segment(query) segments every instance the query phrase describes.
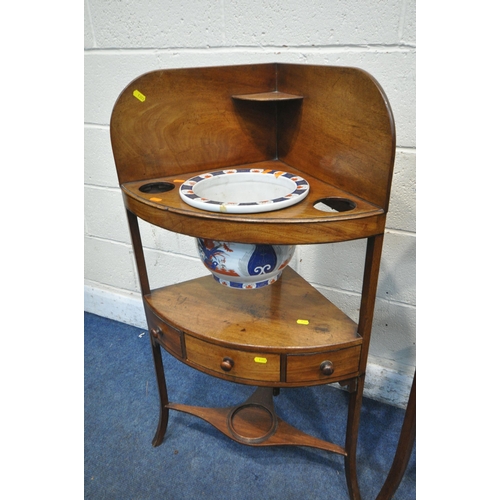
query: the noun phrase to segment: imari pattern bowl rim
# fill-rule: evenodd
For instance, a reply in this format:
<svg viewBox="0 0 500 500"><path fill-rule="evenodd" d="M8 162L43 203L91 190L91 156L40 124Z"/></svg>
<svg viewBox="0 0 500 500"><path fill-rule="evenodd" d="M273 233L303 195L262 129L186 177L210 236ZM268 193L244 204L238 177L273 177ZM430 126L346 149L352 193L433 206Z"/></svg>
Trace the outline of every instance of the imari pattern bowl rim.
<svg viewBox="0 0 500 500"><path fill-rule="evenodd" d="M179 188L179 192L181 199L190 205L200 209L214 212L233 213L258 213L279 210L297 204L308 195L310 186L306 179L298 175L280 170L252 168L231 168L200 174L192 177L181 184ZM274 183L281 193L273 198L238 201L238 190L245 181L259 182L261 178L262 175L263 187ZM226 185L234 192L234 200L214 200L203 196L203 191L215 184Z"/></svg>

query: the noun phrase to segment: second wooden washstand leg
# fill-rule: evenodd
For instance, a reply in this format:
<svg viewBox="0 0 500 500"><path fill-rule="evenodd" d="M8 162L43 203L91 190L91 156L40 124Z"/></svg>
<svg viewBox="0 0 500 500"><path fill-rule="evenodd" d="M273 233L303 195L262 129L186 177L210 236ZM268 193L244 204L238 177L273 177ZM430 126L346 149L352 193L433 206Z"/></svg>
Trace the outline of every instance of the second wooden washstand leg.
<svg viewBox="0 0 500 500"><path fill-rule="evenodd" d="M169 405L167 388L164 374L164 370L161 349L162 349L160 345L155 339L155 335L154 330L150 332L150 336L153 358L159 394L160 404L160 412L157 430L152 442L153 446L156 447L162 443L167 427L169 416L169 412L168 403Z"/></svg>
<svg viewBox="0 0 500 500"><path fill-rule="evenodd" d="M364 375L356 379L349 384L349 399L347 423L346 441L345 446L347 454L344 459L345 467L345 472L349 495L351 500L360 500L361 498L357 476L356 455L360 415L361 411L364 380Z"/></svg>
<svg viewBox="0 0 500 500"><path fill-rule="evenodd" d="M351 500L357 500L361 499L357 476L356 461L356 454L363 393L366 369L375 304L378 279L384 237L384 233L368 238L366 250L361 302L358 326L358 333L363 337L363 341L360 362L360 376L348 386L350 392L346 439L346 447L347 455L345 459L346 478Z"/></svg>
<svg viewBox="0 0 500 500"><path fill-rule="evenodd" d="M169 412L168 405L168 397L161 351L161 347L155 338L159 335L154 326L150 325L148 320L149 332L153 358L160 400L160 415L156 433L152 443L154 447L159 446L162 442L167 428ZM150 288L138 221L138 217L127 209L127 217L139 279L142 295L143 297L150 293Z"/></svg>

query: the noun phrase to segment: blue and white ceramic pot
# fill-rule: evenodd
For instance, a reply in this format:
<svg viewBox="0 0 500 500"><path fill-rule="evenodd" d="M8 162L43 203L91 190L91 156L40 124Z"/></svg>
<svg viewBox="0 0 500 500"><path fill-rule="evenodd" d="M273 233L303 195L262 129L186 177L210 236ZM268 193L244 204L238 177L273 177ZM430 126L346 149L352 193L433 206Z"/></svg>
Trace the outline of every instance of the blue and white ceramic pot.
<svg viewBox="0 0 500 500"><path fill-rule="evenodd" d="M270 245L248 244L218 241L209 239L197 238L198 251L201 259L206 268L211 272L216 280L221 284L229 287L243 289L252 289L264 287L277 281L293 256L295 249L295 245Z"/></svg>

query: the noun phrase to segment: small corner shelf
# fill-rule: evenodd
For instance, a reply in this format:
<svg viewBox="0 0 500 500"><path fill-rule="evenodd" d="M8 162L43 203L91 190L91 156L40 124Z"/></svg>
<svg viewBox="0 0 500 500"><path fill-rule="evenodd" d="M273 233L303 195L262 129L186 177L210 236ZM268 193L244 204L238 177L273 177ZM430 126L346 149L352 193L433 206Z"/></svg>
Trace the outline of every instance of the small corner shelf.
<svg viewBox="0 0 500 500"><path fill-rule="evenodd" d="M395 134L392 113L382 88L368 73L354 68L276 64L159 70L142 75L127 86L116 101L111 118L111 142L130 232L150 336L161 409L153 445L160 446L165 436L170 409L200 417L237 442L253 446L297 445L319 448L343 456L350 499L360 499L356 466L356 447L366 367L395 153ZM352 320L295 271L287 266L277 281L260 289L238 290L220 285L211 275L151 290L138 219L170 231L199 238L255 245L293 245L342 242L362 238L367 241L358 324ZM179 196L179 186L193 176L216 171L248 168L286 172L303 177L309 184L308 196L294 205L263 213L230 213L205 211L186 204ZM335 383L348 387L349 397L345 443L336 444L305 434L277 417L272 400L281 390ZM257 387L252 397L232 408L207 408L169 401L163 366L163 351L194 369L227 381ZM258 104L262 102L281 102L274 106Z"/></svg>
<svg viewBox="0 0 500 500"><path fill-rule="evenodd" d="M232 98L237 100L252 101L275 102L279 101L302 100L304 96L290 94L288 93L277 91L273 91L269 92L264 92L249 94L233 95Z"/></svg>

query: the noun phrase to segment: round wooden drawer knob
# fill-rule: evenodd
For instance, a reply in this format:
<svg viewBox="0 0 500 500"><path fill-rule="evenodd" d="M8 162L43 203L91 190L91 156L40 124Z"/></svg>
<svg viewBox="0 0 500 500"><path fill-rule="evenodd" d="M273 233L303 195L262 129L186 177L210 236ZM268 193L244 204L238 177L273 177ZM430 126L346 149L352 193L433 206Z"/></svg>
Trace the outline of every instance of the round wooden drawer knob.
<svg viewBox="0 0 500 500"><path fill-rule="evenodd" d="M227 372L228 372L232 369L234 365L234 361L229 357L224 357L220 365L221 369Z"/></svg>
<svg viewBox="0 0 500 500"><path fill-rule="evenodd" d="M158 338L161 332L162 331L158 328L153 328L151 331L152 334L154 338Z"/></svg>
<svg viewBox="0 0 500 500"><path fill-rule="evenodd" d="M334 370L334 367L332 362L330 361L323 361L320 366L320 370L323 375L328 375L326 376L333 374Z"/></svg>

